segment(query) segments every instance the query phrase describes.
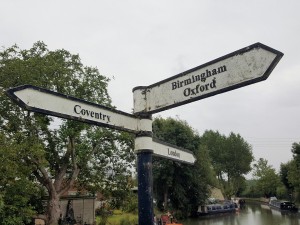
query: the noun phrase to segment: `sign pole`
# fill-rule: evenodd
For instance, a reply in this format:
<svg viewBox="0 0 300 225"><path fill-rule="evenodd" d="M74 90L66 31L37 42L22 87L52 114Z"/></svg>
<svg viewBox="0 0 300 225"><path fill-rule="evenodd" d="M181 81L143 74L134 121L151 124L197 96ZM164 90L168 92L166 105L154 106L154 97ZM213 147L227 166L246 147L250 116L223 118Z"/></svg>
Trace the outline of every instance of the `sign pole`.
<svg viewBox="0 0 300 225"><path fill-rule="evenodd" d="M153 225L153 220L154 216L153 211L153 189L152 166L152 151L146 150L144 150L137 153L138 184L138 224L141 225Z"/></svg>
<svg viewBox="0 0 300 225"><path fill-rule="evenodd" d="M153 187L152 164L153 149L152 146L152 122L151 115L143 116L143 117L140 121L140 126L144 129L137 134L136 133L135 144L135 151L137 155L137 163L138 185L138 225L154 225L153 200Z"/></svg>

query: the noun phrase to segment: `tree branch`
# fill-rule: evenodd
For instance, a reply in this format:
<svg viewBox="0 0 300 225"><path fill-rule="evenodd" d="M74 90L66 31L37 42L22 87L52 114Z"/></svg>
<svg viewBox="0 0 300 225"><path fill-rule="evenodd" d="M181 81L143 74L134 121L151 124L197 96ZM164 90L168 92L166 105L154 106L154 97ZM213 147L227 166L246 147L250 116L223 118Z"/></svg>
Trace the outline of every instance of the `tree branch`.
<svg viewBox="0 0 300 225"><path fill-rule="evenodd" d="M80 169L78 167L76 160L75 147L74 138L69 137L69 151L71 156L72 166L72 173L71 177L67 180L64 187L59 190L59 194L62 194L70 189L73 185L76 179L77 178L80 171ZM59 181L62 182L62 181L63 180Z"/></svg>
<svg viewBox="0 0 300 225"><path fill-rule="evenodd" d="M65 177L69 163L70 157L72 153L73 149L73 145L71 139L72 141L71 136L68 141L68 143L67 150L65 154L62 158L61 163L62 161L62 164L59 170L56 171L55 179L54 184L56 190L60 190L63 180L64 176Z"/></svg>

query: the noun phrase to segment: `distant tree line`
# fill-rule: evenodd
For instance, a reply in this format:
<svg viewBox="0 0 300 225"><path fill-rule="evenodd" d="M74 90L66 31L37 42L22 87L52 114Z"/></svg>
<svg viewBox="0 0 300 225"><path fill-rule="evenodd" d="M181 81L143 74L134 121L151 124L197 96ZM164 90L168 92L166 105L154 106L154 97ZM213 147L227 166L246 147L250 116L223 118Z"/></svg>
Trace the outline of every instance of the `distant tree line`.
<svg viewBox="0 0 300 225"><path fill-rule="evenodd" d="M253 165L253 173L254 179L247 182L247 187L242 194L243 195L249 197L264 197L268 198L274 196L283 199L300 202L300 176L299 178L300 170L300 143L292 143L291 151L293 154L293 158L289 162L281 164L279 173L272 166L268 165L268 160L261 158Z"/></svg>

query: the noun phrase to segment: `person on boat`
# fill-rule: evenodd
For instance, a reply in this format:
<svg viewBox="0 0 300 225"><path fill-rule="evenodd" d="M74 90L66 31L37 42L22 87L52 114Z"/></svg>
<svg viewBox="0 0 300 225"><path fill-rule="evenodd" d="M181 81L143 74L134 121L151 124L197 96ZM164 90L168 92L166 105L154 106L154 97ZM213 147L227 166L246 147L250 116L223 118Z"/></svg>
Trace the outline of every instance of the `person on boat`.
<svg viewBox="0 0 300 225"><path fill-rule="evenodd" d="M167 212L167 216L170 217L171 214L168 210Z"/></svg>

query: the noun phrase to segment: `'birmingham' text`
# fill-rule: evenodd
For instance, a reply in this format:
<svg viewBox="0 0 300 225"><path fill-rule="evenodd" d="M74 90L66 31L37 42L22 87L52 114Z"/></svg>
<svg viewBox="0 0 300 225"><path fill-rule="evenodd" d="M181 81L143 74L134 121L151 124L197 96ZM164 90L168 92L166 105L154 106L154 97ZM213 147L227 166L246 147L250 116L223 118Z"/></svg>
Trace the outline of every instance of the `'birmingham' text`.
<svg viewBox="0 0 300 225"><path fill-rule="evenodd" d="M224 65L220 67L215 69L209 70L208 69L203 73L197 75L193 75L189 78L182 81L178 80L174 82L172 82L172 90L183 87L189 85L198 81L205 82L207 78L218 74L227 71L227 69L225 65Z"/></svg>

